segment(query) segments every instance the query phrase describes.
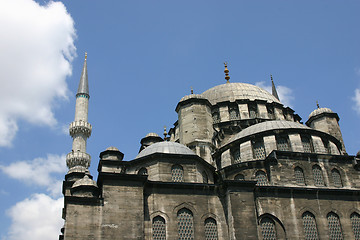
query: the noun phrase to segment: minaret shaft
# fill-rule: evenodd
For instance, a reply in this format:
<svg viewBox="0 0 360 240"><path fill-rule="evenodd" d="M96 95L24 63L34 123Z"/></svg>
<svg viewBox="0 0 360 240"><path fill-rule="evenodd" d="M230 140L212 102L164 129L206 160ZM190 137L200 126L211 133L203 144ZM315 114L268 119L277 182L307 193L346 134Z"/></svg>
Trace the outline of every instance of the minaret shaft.
<svg viewBox="0 0 360 240"><path fill-rule="evenodd" d="M67 165L69 169L69 173L72 172L87 172L90 165L90 154L86 153L87 139L91 136L92 127L88 121L88 116L89 98L90 98L88 86L87 67L87 57L85 54L85 59L82 74L80 79L78 91L76 95L75 119L70 125L69 130L70 134L73 139L72 150L67 156Z"/></svg>

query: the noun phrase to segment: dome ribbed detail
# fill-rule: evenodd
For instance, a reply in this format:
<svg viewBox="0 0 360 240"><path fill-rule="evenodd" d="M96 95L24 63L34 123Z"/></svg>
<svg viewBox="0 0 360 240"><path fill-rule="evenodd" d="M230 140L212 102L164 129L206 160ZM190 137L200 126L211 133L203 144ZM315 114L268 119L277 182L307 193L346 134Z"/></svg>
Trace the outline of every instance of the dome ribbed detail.
<svg viewBox="0 0 360 240"><path fill-rule="evenodd" d="M139 153L136 157L136 159L156 153L176 154L185 155L196 155L192 150L184 145L174 142L170 142L164 141L166 142L161 142L155 143L146 148Z"/></svg>

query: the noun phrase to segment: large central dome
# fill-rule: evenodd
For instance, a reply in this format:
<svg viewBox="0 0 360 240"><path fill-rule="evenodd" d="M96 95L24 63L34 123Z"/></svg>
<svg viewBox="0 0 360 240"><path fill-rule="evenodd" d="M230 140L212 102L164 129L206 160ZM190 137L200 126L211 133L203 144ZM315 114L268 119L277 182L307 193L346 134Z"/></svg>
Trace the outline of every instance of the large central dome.
<svg viewBox="0 0 360 240"><path fill-rule="evenodd" d="M228 101L233 102L236 100L264 100L270 103L275 102L280 103L280 101L271 94L265 90L257 86L245 83L228 83L216 86L202 93L202 96L210 101L210 103L214 105L220 102Z"/></svg>

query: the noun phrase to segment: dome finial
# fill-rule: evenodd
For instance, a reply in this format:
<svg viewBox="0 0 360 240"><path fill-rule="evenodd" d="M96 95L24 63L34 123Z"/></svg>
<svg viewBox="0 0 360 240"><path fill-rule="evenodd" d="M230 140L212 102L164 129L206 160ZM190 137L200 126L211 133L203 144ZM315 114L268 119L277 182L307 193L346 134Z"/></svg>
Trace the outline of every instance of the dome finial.
<svg viewBox="0 0 360 240"><path fill-rule="evenodd" d="M320 108L318 101L316 101L317 108Z"/></svg>
<svg viewBox="0 0 360 240"><path fill-rule="evenodd" d="M230 76L229 75L229 71L227 67L227 63L228 64L225 60L224 64L225 68L224 72L225 74L225 78L227 81L228 84L229 82Z"/></svg>
<svg viewBox="0 0 360 240"><path fill-rule="evenodd" d="M167 141L168 140L167 135L168 134L166 128L166 126L164 126L164 140Z"/></svg>
<svg viewBox="0 0 360 240"><path fill-rule="evenodd" d="M87 52L85 52L85 60L87 60Z"/></svg>
<svg viewBox="0 0 360 240"><path fill-rule="evenodd" d="M193 87L191 87L191 94L193 94Z"/></svg>

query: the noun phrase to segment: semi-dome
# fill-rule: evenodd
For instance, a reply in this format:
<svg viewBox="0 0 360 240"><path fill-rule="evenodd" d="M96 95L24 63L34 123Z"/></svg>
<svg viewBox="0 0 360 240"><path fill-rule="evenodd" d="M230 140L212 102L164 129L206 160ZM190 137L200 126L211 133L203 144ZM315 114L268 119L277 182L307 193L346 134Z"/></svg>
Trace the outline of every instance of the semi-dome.
<svg viewBox="0 0 360 240"><path fill-rule="evenodd" d="M166 141L162 142L155 143L144 149L136 156L136 159L156 153L178 154L185 155L196 155L192 150L184 145L175 142L171 142Z"/></svg>
<svg viewBox="0 0 360 240"><path fill-rule="evenodd" d="M220 85L216 86L202 93L202 96L210 101L210 103L214 105L220 102L228 101L233 102L236 100L262 100L266 101L270 103L273 102L280 103L280 101L270 93L263 89L254 85L245 83L227 83Z"/></svg>
<svg viewBox="0 0 360 240"><path fill-rule="evenodd" d="M331 109L327 108L318 108L316 109L312 112L310 113L309 118L310 119L312 117L319 115L323 113L334 113Z"/></svg>
<svg viewBox="0 0 360 240"><path fill-rule="evenodd" d="M295 122L281 120L278 120L274 121L267 121L256 124L246 128L235 135L231 138L230 138L228 142L223 145L226 145L239 139L249 136L257 134L261 132L270 131L270 130L297 129L304 129L311 130L311 128L299 123Z"/></svg>

